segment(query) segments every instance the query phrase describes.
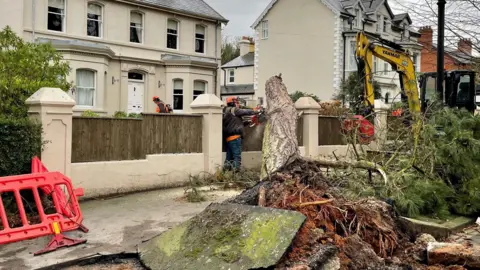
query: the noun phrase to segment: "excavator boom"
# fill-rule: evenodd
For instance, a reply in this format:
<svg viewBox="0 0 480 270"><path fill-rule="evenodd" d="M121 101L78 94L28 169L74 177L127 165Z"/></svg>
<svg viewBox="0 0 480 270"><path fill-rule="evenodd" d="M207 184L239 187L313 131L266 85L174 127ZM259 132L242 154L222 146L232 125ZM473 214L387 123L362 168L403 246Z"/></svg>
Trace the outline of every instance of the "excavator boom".
<svg viewBox="0 0 480 270"><path fill-rule="evenodd" d="M421 105L420 103L414 64L409 53L402 49L401 46L389 41L378 39L382 42L379 43L371 42L366 33L364 32L358 32L356 38L356 54L359 64L359 71L365 82L365 94L364 99L367 106L373 109L374 104L373 71L373 56L383 60L391 65L393 69L397 71L400 75L400 82L403 92L406 96L408 101L409 109L412 114L416 114L421 112Z"/></svg>

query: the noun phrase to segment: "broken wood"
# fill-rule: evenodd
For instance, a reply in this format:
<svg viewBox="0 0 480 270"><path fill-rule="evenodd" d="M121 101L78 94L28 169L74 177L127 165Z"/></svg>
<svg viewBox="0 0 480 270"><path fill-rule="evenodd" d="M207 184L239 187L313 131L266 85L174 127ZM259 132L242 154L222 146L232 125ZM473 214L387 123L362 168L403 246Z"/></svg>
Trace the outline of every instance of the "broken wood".
<svg viewBox="0 0 480 270"><path fill-rule="evenodd" d="M302 203L294 206L298 207L302 207L314 205L321 205L333 202L335 200L333 199L327 199L329 200L318 201Z"/></svg>
<svg viewBox="0 0 480 270"><path fill-rule="evenodd" d="M261 175L261 179L264 179L281 168L291 163L300 157L299 149L296 130L297 130L297 112L294 104L288 93L287 89L282 80L281 75L271 77L266 83L265 90L267 106L266 111L268 118L265 128L263 140Z"/></svg>
<svg viewBox="0 0 480 270"><path fill-rule="evenodd" d="M388 177L386 173L381 166L375 163L366 161L358 161L354 162L340 161L318 160L314 161L319 165L326 167L345 168L353 168L371 170L376 171L381 175L384 180L384 181L386 185L388 181Z"/></svg>
<svg viewBox="0 0 480 270"><path fill-rule="evenodd" d="M258 206L263 207L265 207L266 200L265 196L266 192L265 193L265 189L263 186L259 188L259 189Z"/></svg>

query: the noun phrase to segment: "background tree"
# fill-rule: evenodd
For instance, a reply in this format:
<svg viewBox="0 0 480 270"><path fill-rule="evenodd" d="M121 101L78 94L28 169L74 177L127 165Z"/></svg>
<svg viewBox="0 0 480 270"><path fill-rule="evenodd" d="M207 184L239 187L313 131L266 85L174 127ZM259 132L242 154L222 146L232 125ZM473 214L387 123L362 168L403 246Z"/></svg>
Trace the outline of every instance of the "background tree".
<svg viewBox="0 0 480 270"><path fill-rule="evenodd" d="M227 63L239 56L240 56L240 48L238 45L240 38L238 37L231 38L227 36L224 36L222 42L221 52L222 62L221 60L222 65Z"/></svg>
<svg viewBox="0 0 480 270"><path fill-rule="evenodd" d="M334 97L336 99L344 101L342 102L347 102L351 104L359 103L359 96L363 95L364 91L364 83L360 79L357 72L352 72L346 80L342 82L340 90ZM381 88L378 82L374 81L373 88L374 86L374 93L375 99L382 99Z"/></svg>
<svg viewBox="0 0 480 270"><path fill-rule="evenodd" d="M0 116L17 118L26 117L28 109L25 103L26 99L42 87L56 87L65 90L70 89L71 85L66 78L70 71L69 64L63 60L62 55L58 52L49 44L43 44L26 42L18 36L7 25L0 33Z"/></svg>
<svg viewBox="0 0 480 270"><path fill-rule="evenodd" d="M289 94L290 97L294 103L299 99L302 97L312 97L315 101L320 102L320 100L317 96L313 94L309 94L305 92L297 91L294 92Z"/></svg>

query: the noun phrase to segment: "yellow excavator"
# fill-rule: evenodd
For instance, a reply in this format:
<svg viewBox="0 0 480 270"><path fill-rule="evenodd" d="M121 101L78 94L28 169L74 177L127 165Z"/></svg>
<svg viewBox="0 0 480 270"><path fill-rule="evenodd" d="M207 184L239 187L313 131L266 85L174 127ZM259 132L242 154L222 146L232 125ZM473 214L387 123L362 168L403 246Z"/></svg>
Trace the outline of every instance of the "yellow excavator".
<svg viewBox="0 0 480 270"><path fill-rule="evenodd" d="M422 74L417 82L414 64L410 53L399 44L386 40L361 30L356 36L356 53L359 75L364 83L364 95L362 98L367 108L365 113L370 115L374 110L373 66L373 56L374 56L390 64L393 70L398 72L400 81L402 102L408 105L409 114L412 120L424 113L426 113L426 109L434 103L440 102L444 106L462 108L474 113L476 108L475 97L475 72L459 70L451 71L445 71L444 81L444 85L442 93L437 93L436 82L437 73L432 72Z"/></svg>

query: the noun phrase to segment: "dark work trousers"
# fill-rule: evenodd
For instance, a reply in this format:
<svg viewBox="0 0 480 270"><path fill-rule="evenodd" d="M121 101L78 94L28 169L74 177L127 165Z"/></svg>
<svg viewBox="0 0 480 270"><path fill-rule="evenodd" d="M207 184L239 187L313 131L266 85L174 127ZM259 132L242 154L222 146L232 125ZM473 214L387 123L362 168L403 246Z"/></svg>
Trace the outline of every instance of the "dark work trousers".
<svg viewBox="0 0 480 270"><path fill-rule="evenodd" d="M226 143L226 158L225 162L224 167L225 170L229 170L233 169L235 170L239 170L241 165L241 161L242 147L241 138L240 138L233 140Z"/></svg>

